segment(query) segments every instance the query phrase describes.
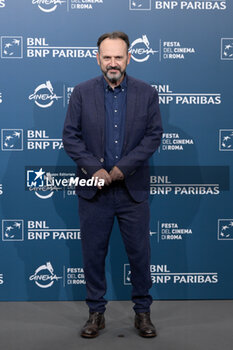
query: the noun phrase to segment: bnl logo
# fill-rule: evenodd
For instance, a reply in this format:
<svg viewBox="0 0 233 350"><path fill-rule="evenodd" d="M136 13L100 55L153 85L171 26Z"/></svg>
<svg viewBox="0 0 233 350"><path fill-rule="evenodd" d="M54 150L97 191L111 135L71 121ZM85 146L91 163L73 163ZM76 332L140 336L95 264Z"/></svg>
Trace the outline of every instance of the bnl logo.
<svg viewBox="0 0 233 350"><path fill-rule="evenodd" d="M131 285L131 274L130 265L128 264L124 264L124 285Z"/></svg>
<svg viewBox="0 0 233 350"><path fill-rule="evenodd" d="M221 60L233 60L233 38L221 38Z"/></svg>
<svg viewBox="0 0 233 350"><path fill-rule="evenodd" d="M19 36L1 36L1 58L6 59L15 58L19 58L17 59L23 58L23 37Z"/></svg>
<svg viewBox="0 0 233 350"><path fill-rule="evenodd" d="M129 0L129 9L132 10L151 10L151 0Z"/></svg>
<svg viewBox="0 0 233 350"><path fill-rule="evenodd" d="M27 172L27 187L31 188L43 187L45 186L45 172L44 172L41 167L39 171L29 170Z"/></svg>
<svg viewBox="0 0 233 350"><path fill-rule="evenodd" d="M23 220L19 219L12 219L10 220L2 220L2 240L5 241L23 241L24 239L24 224Z"/></svg>
<svg viewBox="0 0 233 350"><path fill-rule="evenodd" d="M1 147L2 151L22 151L23 149L23 130L21 129L2 129L1 132Z"/></svg>
<svg viewBox="0 0 233 350"><path fill-rule="evenodd" d="M218 240L233 240L233 219L219 219L218 222Z"/></svg>
<svg viewBox="0 0 233 350"><path fill-rule="evenodd" d="M219 151L233 151L233 129L220 129L219 134Z"/></svg>

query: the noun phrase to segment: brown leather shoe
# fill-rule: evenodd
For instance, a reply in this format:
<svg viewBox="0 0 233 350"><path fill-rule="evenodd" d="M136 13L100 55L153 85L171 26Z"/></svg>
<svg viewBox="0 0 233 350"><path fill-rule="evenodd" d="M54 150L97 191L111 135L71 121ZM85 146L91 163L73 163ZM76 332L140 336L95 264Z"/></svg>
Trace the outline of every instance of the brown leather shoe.
<svg viewBox="0 0 233 350"><path fill-rule="evenodd" d="M104 315L103 313L95 312L90 312L89 314L89 318L86 323L82 329L80 334L82 337L89 338L94 338L98 336L99 334L99 330L105 328L105 320Z"/></svg>
<svg viewBox="0 0 233 350"><path fill-rule="evenodd" d="M139 331L139 335L143 337L154 337L157 335L156 332L155 328L151 321L149 312L144 312L142 313L136 313L135 318L135 326Z"/></svg>

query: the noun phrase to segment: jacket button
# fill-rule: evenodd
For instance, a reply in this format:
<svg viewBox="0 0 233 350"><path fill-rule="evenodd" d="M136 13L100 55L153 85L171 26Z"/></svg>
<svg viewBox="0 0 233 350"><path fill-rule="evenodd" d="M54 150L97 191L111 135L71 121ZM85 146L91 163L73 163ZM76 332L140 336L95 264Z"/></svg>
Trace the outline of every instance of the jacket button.
<svg viewBox="0 0 233 350"><path fill-rule="evenodd" d="M104 158L100 158L100 162L103 163L104 162Z"/></svg>

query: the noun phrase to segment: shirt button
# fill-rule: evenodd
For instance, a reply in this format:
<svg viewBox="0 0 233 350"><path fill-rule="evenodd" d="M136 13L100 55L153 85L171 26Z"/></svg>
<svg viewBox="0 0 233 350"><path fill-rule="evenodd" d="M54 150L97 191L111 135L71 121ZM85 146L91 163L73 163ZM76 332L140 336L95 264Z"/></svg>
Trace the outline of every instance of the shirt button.
<svg viewBox="0 0 233 350"><path fill-rule="evenodd" d="M117 156L114 158L118 159L120 157Z"/></svg>
<svg viewBox="0 0 233 350"><path fill-rule="evenodd" d="M114 96L115 100L117 97L118 96Z"/></svg>
<svg viewBox="0 0 233 350"><path fill-rule="evenodd" d="M124 89L121 90L124 92Z"/></svg>
<svg viewBox="0 0 233 350"><path fill-rule="evenodd" d="M119 125L115 124L115 128L119 127L117 126Z"/></svg>
<svg viewBox="0 0 233 350"><path fill-rule="evenodd" d="M117 139L116 141L115 139L115 143L118 143Z"/></svg>
<svg viewBox="0 0 233 350"><path fill-rule="evenodd" d="M117 109L115 109L114 112L117 112Z"/></svg>
<svg viewBox="0 0 233 350"><path fill-rule="evenodd" d="M104 162L104 158L100 158L100 162L103 163Z"/></svg>

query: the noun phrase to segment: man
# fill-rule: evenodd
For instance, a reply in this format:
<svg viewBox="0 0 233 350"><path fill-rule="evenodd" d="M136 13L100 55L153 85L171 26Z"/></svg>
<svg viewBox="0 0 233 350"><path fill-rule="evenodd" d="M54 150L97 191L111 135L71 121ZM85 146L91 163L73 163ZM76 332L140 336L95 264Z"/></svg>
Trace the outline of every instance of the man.
<svg viewBox="0 0 233 350"><path fill-rule="evenodd" d="M128 36L121 32L105 33L99 38L97 44L98 48L97 61L102 71L103 75L80 84L75 87L70 100L64 127L63 140L65 149L68 154L77 164L77 175L81 178L88 178L92 177L104 180L104 185L93 188L78 187L80 224L85 278L87 291L86 301L90 311L89 318L81 332L81 336L88 338L96 337L105 326L104 314L106 302L104 296L106 292L105 265L109 239L115 215L117 218L131 268L132 298L135 314L135 327L139 329L139 334L144 337L153 337L157 334L150 318L150 306L152 302L152 298L149 293L152 283L150 273L149 211L148 197L149 193L149 174L148 159L159 146L162 133L161 121L158 103L158 94L150 85L126 75L126 68L130 61L129 44Z"/></svg>

